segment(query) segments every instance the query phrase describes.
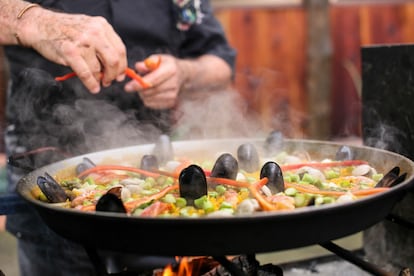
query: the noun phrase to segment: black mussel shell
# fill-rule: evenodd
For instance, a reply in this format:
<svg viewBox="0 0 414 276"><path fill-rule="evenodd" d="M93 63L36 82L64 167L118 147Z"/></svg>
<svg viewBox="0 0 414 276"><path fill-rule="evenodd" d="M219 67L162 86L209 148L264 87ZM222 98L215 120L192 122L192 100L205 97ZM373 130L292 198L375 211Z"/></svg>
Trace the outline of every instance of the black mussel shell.
<svg viewBox="0 0 414 276"><path fill-rule="evenodd" d="M239 170L238 167L238 162L232 155L228 153L224 153L217 159L215 163L211 172L211 177L224 178L232 179L236 179Z"/></svg>
<svg viewBox="0 0 414 276"><path fill-rule="evenodd" d="M168 135L160 135L157 142L156 142L154 147L153 154L157 157L158 163L163 164L168 161L173 159L174 157L173 147L169 137Z"/></svg>
<svg viewBox="0 0 414 276"><path fill-rule="evenodd" d="M120 186L115 186L113 187L106 191L108 192L105 193L109 194L110 193L115 195L119 198L121 198L122 188L124 187Z"/></svg>
<svg viewBox="0 0 414 276"><path fill-rule="evenodd" d="M284 137L282 133L282 132L274 130L268 135L265 141L264 147L267 154L272 155L282 150L284 145L283 146L284 141Z"/></svg>
<svg viewBox="0 0 414 276"><path fill-rule="evenodd" d="M154 155L144 155L141 160L140 167L142 170L151 171L158 170L159 168L158 160L156 156Z"/></svg>
<svg viewBox="0 0 414 276"><path fill-rule="evenodd" d="M344 145L337 150L335 157L335 160L340 161L350 160L354 160L355 159L355 155L354 151L348 146Z"/></svg>
<svg viewBox="0 0 414 276"><path fill-rule="evenodd" d="M59 203L67 201L69 197L64 190L57 182L54 178L47 173L45 173L45 176L38 176L37 180L37 184L41 190L48 200L49 202L54 203Z"/></svg>
<svg viewBox="0 0 414 276"><path fill-rule="evenodd" d="M260 160L258 152L256 148L253 144L249 143L245 143L245 144L240 145L237 150L237 157L239 164L240 169L244 170L249 173L251 173L259 170L260 166Z"/></svg>
<svg viewBox="0 0 414 276"><path fill-rule="evenodd" d="M272 161L268 161L270 162L265 163L262 168L260 174L260 179L267 177L268 181L267 185L270 190L274 194L281 192L283 192L285 188L284 186L284 182L282 170L278 164Z"/></svg>
<svg viewBox="0 0 414 276"><path fill-rule="evenodd" d="M194 200L199 198L207 194L207 182L205 174L201 167L195 165L191 165L186 168L182 170L179 176L179 188L180 196L186 199L188 205L194 205Z"/></svg>
<svg viewBox="0 0 414 276"><path fill-rule="evenodd" d="M96 164L88 158L86 157L84 157L82 162L76 166L76 173L79 174L86 170L87 170L96 166Z"/></svg>
<svg viewBox="0 0 414 276"><path fill-rule="evenodd" d="M407 175L407 173L401 174L400 176L400 168L397 166L393 168L386 174L384 176L376 185L375 187L391 187L395 186L400 183L404 181Z"/></svg>
<svg viewBox="0 0 414 276"><path fill-rule="evenodd" d="M122 213L126 213L126 210L121 199L116 195L113 193L107 193L102 196L101 196L96 205L96 211L109 212Z"/></svg>

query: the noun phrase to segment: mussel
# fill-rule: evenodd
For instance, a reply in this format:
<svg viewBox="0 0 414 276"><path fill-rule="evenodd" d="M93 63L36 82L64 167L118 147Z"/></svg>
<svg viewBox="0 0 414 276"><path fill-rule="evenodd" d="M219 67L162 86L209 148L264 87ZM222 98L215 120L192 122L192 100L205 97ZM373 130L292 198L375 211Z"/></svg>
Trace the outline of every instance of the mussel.
<svg viewBox="0 0 414 276"><path fill-rule="evenodd" d="M268 135L265 141L264 147L267 154L269 155L273 155L278 152L282 150L284 141L284 138L282 132L275 130Z"/></svg>
<svg viewBox="0 0 414 276"><path fill-rule="evenodd" d="M335 160L340 161L351 160L355 159L355 155L354 151L348 146L344 145L337 150L335 157Z"/></svg>
<svg viewBox="0 0 414 276"><path fill-rule="evenodd" d="M395 186L400 183L404 181L407 175L407 173L404 173L400 175L400 169L397 165L396 167L392 168L388 173L384 175L382 179L377 183L375 187L391 187Z"/></svg>
<svg viewBox="0 0 414 276"><path fill-rule="evenodd" d="M154 155L144 155L141 159L140 168L147 171L151 171L158 170L159 166L158 162L158 158Z"/></svg>
<svg viewBox="0 0 414 276"><path fill-rule="evenodd" d="M64 190L52 176L45 172L45 176L38 176L37 180L37 184L41 190L48 200L49 202L54 203L59 203L67 201L69 197Z"/></svg>
<svg viewBox="0 0 414 276"><path fill-rule="evenodd" d="M76 167L76 173L79 174L88 169L92 168L96 166L93 161L86 157L84 157L81 163L79 163Z"/></svg>
<svg viewBox="0 0 414 276"><path fill-rule="evenodd" d="M107 193L102 196L101 196L96 205L96 211L109 212L122 213L126 213L126 210L121 199L115 194L113 193Z"/></svg>
<svg viewBox="0 0 414 276"><path fill-rule="evenodd" d="M223 153L225 154L220 155L218 159L216 161L211 172L211 177L224 178L232 179L236 179L238 172L239 169L238 162L232 155L228 153Z"/></svg>
<svg viewBox="0 0 414 276"><path fill-rule="evenodd" d="M174 155L173 148L172 144L168 135L160 135L157 142L156 142L153 150L153 154L157 157L158 163L163 164L168 161L173 159Z"/></svg>
<svg viewBox="0 0 414 276"><path fill-rule="evenodd" d="M193 164L182 170L179 176L179 188L180 196L186 199L188 205L193 205L195 199L199 198L207 194L207 182L205 174L201 167L197 166L198 165Z"/></svg>
<svg viewBox="0 0 414 276"><path fill-rule="evenodd" d="M251 173L257 171L260 167L260 160L258 152L256 148L253 144L249 143L245 143L241 145L240 145L237 150L237 158L239 163L240 169L244 170L249 173Z"/></svg>
<svg viewBox="0 0 414 276"><path fill-rule="evenodd" d="M282 170L278 164L272 161L269 161L264 164L260 172L260 179L267 177L268 179L267 187L270 189L273 194L279 193L284 191L284 182Z"/></svg>

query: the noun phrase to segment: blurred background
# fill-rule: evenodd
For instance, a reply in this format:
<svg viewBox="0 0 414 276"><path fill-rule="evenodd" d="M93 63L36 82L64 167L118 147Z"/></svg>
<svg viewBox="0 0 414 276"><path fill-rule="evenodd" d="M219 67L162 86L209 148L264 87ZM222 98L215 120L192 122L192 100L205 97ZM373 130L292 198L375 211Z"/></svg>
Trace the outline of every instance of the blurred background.
<svg viewBox="0 0 414 276"><path fill-rule="evenodd" d="M225 30L231 45L237 49L238 55L236 67L235 89L246 103L248 113L255 117L265 132L277 129L282 131L286 137L328 140L344 140L359 143L361 136L361 63L360 56L361 46L380 44L402 44L414 42L414 2L407 0L243 0L211 0L216 14ZM0 217L0 270L7 275L17 275L15 256L15 241L4 230L4 217ZM4 148L2 137L5 123L4 114L7 67L0 47L0 193L5 193Z"/></svg>

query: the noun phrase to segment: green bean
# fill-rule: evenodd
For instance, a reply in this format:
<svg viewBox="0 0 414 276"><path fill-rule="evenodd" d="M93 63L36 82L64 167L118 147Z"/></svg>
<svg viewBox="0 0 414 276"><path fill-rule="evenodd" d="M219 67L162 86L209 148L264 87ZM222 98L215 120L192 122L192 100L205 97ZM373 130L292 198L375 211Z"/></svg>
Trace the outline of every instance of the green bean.
<svg viewBox="0 0 414 276"><path fill-rule="evenodd" d="M384 175L382 174L374 174L372 177L373 180L377 182L381 180L382 179Z"/></svg>
<svg viewBox="0 0 414 276"><path fill-rule="evenodd" d="M219 209L233 209L233 207L231 203L224 201L223 201L220 206Z"/></svg>
<svg viewBox="0 0 414 276"><path fill-rule="evenodd" d="M188 204L187 203L186 199L182 197L178 197L177 199L176 197L176 206L180 208L184 207Z"/></svg>
<svg viewBox="0 0 414 276"><path fill-rule="evenodd" d="M325 177L328 179L333 179L339 177L339 172L334 171L336 170L330 169L332 170L327 170L325 173Z"/></svg>
<svg viewBox="0 0 414 276"><path fill-rule="evenodd" d="M314 184L316 181L315 177L314 177L308 173L305 173L302 177L302 181L310 184Z"/></svg>
<svg viewBox="0 0 414 276"><path fill-rule="evenodd" d="M224 194L226 190L227 190L225 186L221 185L217 185L215 189L218 194L220 195Z"/></svg>
<svg viewBox="0 0 414 276"><path fill-rule="evenodd" d="M197 217L199 216L194 208L195 207L189 206L182 208L179 212L181 216L188 217Z"/></svg>
<svg viewBox="0 0 414 276"><path fill-rule="evenodd" d="M295 196L297 192L297 190L295 188L291 187L287 188L285 191L285 195L290 196Z"/></svg>
<svg viewBox="0 0 414 276"><path fill-rule="evenodd" d="M163 202L168 203L175 203L176 201L176 200L175 196L171 194L168 194L164 196L162 200Z"/></svg>

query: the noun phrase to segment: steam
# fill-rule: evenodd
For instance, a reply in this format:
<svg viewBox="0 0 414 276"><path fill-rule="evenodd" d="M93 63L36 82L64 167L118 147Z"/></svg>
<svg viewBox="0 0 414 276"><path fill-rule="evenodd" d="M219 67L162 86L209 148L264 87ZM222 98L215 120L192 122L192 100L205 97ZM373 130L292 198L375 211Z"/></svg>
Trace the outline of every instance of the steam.
<svg viewBox="0 0 414 276"><path fill-rule="evenodd" d="M397 137L401 136L406 137L405 133L402 132L395 127L390 125L382 124L375 129L371 131L371 137L367 137L365 141L366 144L376 148L385 149L385 150L392 149L398 152L402 151L403 148L398 141Z"/></svg>
<svg viewBox="0 0 414 276"><path fill-rule="evenodd" d="M124 93L122 84L112 86L96 95L89 94L77 78L62 82L56 82L47 72L37 69L25 69L14 83L15 88L10 100L8 113L12 127L11 133L15 133L19 137L16 141L21 151L33 150L42 147L54 146L72 154L77 155L112 148L116 148L155 142L161 134L169 134L172 140L181 140L242 137L246 138L255 137L266 137L273 129L266 127L260 114L255 114L240 93L231 89L223 91L210 92L204 91L195 92L180 99L178 106L171 113L164 111L144 110L140 109L139 95L135 93ZM279 116L270 117L270 124L276 126L283 133L285 129L292 129L291 124L296 122L289 121L286 115L286 103L283 99L279 101L281 106L275 108L282 108ZM119 102L118 106L128 106L123 110L106 100ZM171 118L173 123L169 132L165 126ZM264 85L262 91L269 97L268 85ZM294 113L290 109L289 118ZM137 121L136 117L143 118Z"/></svg>
<svg viewBox="0 0 414 276"><path fill-rule="evenodd" d="M257 119L254 115L249 113L245 102L237 92L232 90L223 91L196 93L190 97L182 100L176 110L175 115L176 120L173 127L173 137L181 139L202 139L240 137L248 137L259 136L262 131Z"/></svg>
<svg viewBox="0 0 414 276"><path fill-rule="evenodd" d="M77 79L73 87L66 83L58 83L47 73L38 69L27 69L22 72L14 83L15 87L14 92L10 98L8 113L10 124L10 135L17 134L16 142L21 151L35 149L48 146L54 146L74 155L111 148L147 143L155 140L162 133L157 125L149 123L151 116L161 118L155 123L161 125L164 118L162 112L150 112L140 122L135 119L137 112L143 112L135 108L134 104L126 104L127 109L121 109L107 102L104 98L111 98L115 101L120 100L137 103L137 94L129 94L124 97L117 97L121 92L122 86L114 87L107 91L103 91L98 95L90 95Z"/></svg>

